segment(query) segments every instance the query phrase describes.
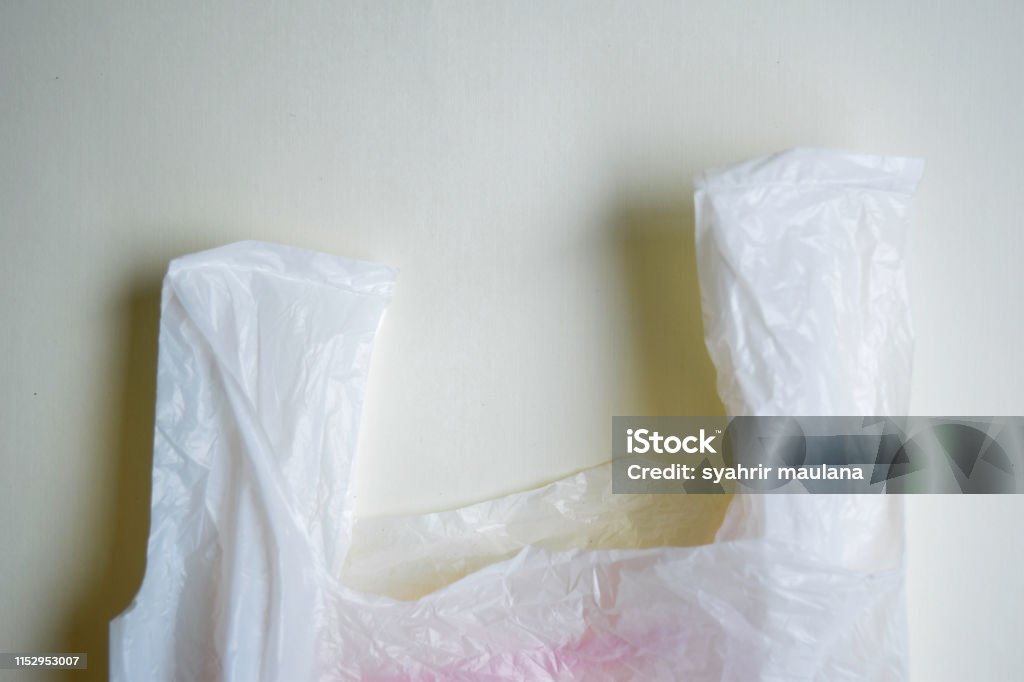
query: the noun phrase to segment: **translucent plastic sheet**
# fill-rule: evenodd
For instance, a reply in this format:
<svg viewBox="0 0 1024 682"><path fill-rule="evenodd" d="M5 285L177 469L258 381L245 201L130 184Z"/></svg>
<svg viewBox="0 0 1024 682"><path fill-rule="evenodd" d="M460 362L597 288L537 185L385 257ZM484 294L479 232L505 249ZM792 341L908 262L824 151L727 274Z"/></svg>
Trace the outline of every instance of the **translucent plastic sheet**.
<svg viewBox="0 0 1024 682"><path fill-rule="evenodd" d="M703 496L612 496L607 465L540 488L444 513L353 523L349 486L371 346L393 283L392 269L269 244L246 242L173 261L165 280L162 308L149 560L143 585L132 606L111 625L111 673L114 680L318 680L900 680L904 671L900 508L890 500L840 497L741 497ZM698 243L707 333L727 406L734 413L875 413L904 408L909 370L910 337L901 263L906 206L920 169L918 163L819 152L795 152L702 176L697 191Z"/></svg>

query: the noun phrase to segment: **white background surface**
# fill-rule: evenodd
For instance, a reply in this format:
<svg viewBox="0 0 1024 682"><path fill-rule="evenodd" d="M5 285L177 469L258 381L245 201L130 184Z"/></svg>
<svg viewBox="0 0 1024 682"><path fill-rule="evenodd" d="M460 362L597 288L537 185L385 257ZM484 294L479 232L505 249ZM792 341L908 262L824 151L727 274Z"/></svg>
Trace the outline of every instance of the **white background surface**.
<svg viewBox="0 0 1024 682"><path fill-rule="evenodd" d="M519 489L607 459L611 414L699 413L716 409L710 367L703 353L692 264L691 177L699 170L797 145L919 156L928 162L916 206L912 286L918 340L912 412L922 414L1024 414L1024 325L1020 313L1024 80L1023 6L1016 3L385 3L273 3L6 2L0 16L0 650L88 650L93 669L68 679L103 679L107 620L130 601L144 570L159 282L169 258L239 239L268 239L397 265L403 273L375 354L360 450L359 507L364 515L439 509ZM1024 677L1021 515L1024 497L910 499L908 595L914 680L998 680Z"/></svg>

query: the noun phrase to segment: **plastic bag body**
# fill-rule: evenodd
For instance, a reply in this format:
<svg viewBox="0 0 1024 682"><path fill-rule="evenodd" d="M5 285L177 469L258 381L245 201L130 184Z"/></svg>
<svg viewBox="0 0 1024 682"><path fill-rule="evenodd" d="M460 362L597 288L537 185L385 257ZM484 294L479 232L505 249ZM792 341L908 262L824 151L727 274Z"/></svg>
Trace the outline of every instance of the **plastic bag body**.
<svg viewBox="0 0 1024 682"><path fill-rule="evenodd" d="M905 669L899 520L890 509L837 499L819 503L821 519L802 518L805 503L764 505L765 498L735 498L716 538L677 535L696 521L680 511L684 496L612 496L607 465L539 488L447 512L375 522L378 544L357 543L348 488L370 348L395 276L388 268L266 244L244 243L174 261L165 281L161 329L151 537L146 578L134 604L111 625L111 667L114 680L326 681L331 680L900 680ZM780 369L789 341L780 336L776 355L758 365L741 363L747 338L771 328L746 323L764 302L760 289L739 297L758 267L774 268L775 257L742 263L747 279L712 279L734 254L708 238L724 239L748 209L734 207L705 182L698 194L701 273L710 349L727 383L722 395L735 413L769 413L845 405L847 386L831 366L801 370L818 395L773 394L772 384L799 376ZM820 327L845 324L846 307L806 296L792 305ZM881 232L891 227L907 194L889 193L856 218ZM787 267L798 280L821 251L802 252L796 240ZM802 219L778 209L775 240L791 240ZM700 515L720 515L722 498L708 495L705 508L692 500L686 508ZM840 173L833 193L820 193L817 203L834 202L850 178ZM886 252L864 248L856 261L867 267ZM806 228L821 217L833 208L806 210ZM750 188L733 196L760 211ZM877 341L849 339L867 353ZM879 527L892 522L897 532L879 536ZM813 346L813 327L798 338ZM763 394L780 402L757 402Z"/></svg>

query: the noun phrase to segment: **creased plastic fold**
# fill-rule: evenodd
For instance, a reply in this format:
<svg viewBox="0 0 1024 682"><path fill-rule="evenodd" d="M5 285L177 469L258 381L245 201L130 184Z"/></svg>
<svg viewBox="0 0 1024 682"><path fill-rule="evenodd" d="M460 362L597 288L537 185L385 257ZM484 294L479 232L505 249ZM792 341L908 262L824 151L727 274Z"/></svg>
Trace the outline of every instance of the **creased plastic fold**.
<svg viewBox="0 0 1024 682"><path fill-rule="evenodd" d="M607 465L538 488L438 514L354 522L349 487L370 353L396 274L387 267L256 242L245 242L174 260L165 279L162 306L150 543L145 581L132 606L111 624L111 675L114 680L318 681L605 680L896 680L905 676L900 507L891 500L773 496L729 499L722 496L612 496ZM709 351L718 368L723 399L733 414L871 414L904 409L910 370L910 328L902 267L907 205L921 169L917 162L803 149L701 176L696 197L700 278Z"/></svg>

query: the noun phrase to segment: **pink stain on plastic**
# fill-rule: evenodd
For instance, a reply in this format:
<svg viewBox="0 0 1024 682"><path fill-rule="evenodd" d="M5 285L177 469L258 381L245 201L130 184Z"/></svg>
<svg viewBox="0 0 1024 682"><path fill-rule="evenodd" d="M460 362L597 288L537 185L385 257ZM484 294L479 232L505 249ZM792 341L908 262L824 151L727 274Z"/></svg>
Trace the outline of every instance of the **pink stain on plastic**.
<svg viewBox="0 0 1024 682"><path fill-rule="evenodd" d="M476 660L460 665L448 665L432 671L377 675L363 678L365 682L443 682L464 681L485 682L514 680L519 681L561 679L573 680L582 678L586 673L600 670L606 673L631 670L630 662L642 655L652 655L652 646L658 639L656 633L640 639L647 642L642 650L628 640L612 632L588 630L578 639L547 651L535 650L494 656L483 662Z"/></svg>

